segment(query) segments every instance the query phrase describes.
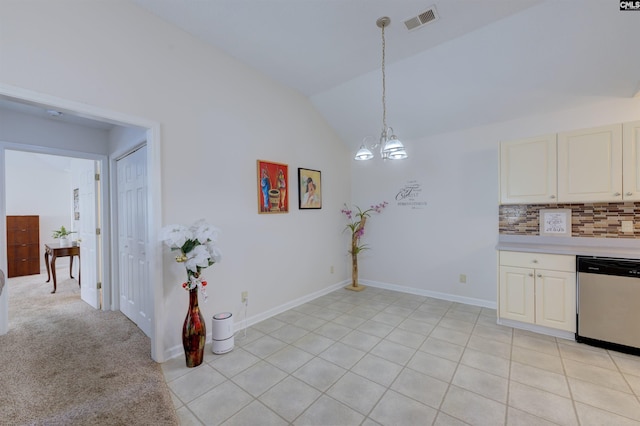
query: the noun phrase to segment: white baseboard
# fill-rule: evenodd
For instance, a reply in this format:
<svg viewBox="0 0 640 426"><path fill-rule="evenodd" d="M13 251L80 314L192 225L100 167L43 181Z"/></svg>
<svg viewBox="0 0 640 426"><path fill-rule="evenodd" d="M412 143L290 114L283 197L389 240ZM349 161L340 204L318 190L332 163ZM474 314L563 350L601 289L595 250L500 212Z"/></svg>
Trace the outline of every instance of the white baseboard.
<svg viewBox="0 0 640 426"><path fill-rule="evenodd" d="M472 298L456 295L408 287L368 280L359 280L364 284L373 287L397 291L405 293L429 297L449 301L493 309L497 309L497 303L494 301Z"/></svg>

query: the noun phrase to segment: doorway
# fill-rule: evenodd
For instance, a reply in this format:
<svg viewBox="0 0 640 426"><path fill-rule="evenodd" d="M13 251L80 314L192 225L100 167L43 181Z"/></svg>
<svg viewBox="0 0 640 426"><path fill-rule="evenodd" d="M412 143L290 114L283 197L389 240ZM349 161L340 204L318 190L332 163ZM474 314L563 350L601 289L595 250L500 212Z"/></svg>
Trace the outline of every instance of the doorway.
<svg viewBox="0 0 640 426"><path fill-rule="evenodd" d="M157 231L161 226L161 197L159 123L154 122L53 97L8 86L0 85L0 100L6 100L40 108L61 110L70 117L86 118L115 125L125 134L132 128L141 129L147 142L147 159L148 179L146 229L149 241L157 240ZM117 223L110 206L116 196L112 190L116 184L109 175L109 170L114 168L114 158L122 157L122 152L131 150L120 140L116 140L113 146L107 147L108 155L98 155L103 178L98 186L105 199L99 208L102 216L109 219L102 225L100 247L103 254L102 258L103 278L102 286L103 310L119 310L118 285L118 271L115 269L118 247L110 242L116 239ZM163 342L163 319L157 316L163 303L161 252L157 244L149 244L146 254L149 265L149 314L151 346L151 358L158 362L163 362L166 358ZM0 265L6 270L6 212L4 198L4 185L0 185ZM0 335L8 332L8 300L6 292L0 294ZM5 149L25 148L21 142L7 142L7 138L0 138L0 175L4 175L5 159ZM37 152L50 152L63 155L71 153L77 155L84 152L82 146L75 150L49 146L29 146Z"/></svg>
<svg viewBox="0 0 640 426"><path fill-rule="evenodd" d="M94 172L100 163L95 160L16 150L5 150L5 199L7 215L20 216L28 215L37 217L33 227L38 230L38 253L39 271L49 270L44 258L44 245L51 247L58 246L58 241L53 238L52 232L63 226L72 233L74 244L80 245L81 256L79 262L75 262L75 270L68 272L79 278L81 270L84 280L80 295L83 301L95 308L100 309L100 295L97 289L97 283L102 281L101 272L98 267L102 260L95 229L100 227L100 219L98 206L101 202L94 178ZM61 268L66 268L66 259L60 259L56 265Z"/></svg>

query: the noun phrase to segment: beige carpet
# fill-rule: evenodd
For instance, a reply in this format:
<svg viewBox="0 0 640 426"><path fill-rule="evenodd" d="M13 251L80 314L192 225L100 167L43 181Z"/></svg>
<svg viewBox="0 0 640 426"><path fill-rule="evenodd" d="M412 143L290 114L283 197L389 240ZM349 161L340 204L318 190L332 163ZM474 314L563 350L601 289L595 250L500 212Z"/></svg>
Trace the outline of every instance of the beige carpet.
<svg viewBox="0 0 640 426"><path fill-rule="evenodd" d="M9 291L9 333L0 337L0 424L21 425L177 425L178 421L168 388L159 365L150 358L150 339L120 312L105 312L95 310L81 300L77 280L66 279L66 273L60 270L56 294L49 294L53 286L45 283L46 274L9 279L4 289Z"/></svg>

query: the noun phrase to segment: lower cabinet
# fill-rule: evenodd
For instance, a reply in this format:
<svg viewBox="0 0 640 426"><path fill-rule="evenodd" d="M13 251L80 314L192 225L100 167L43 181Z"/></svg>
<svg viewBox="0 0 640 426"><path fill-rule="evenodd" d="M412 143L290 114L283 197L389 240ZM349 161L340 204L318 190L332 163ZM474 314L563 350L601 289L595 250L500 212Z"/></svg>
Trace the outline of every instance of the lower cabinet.
<svg viewBox="0 0 640 426"><path fill-rule="evenodd" d="M498 314L499 318L513 320L571 332L576 332L576 279L575 256L505 251L499 251L499 293Z"/></svg>

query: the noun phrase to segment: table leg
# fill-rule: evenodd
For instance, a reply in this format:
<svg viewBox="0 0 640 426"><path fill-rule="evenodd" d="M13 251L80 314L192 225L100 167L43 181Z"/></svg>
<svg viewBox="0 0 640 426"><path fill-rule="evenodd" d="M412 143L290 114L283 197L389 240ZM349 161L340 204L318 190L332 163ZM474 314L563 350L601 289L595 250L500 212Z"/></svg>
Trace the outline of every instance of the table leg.
<svg viewBox="0 0 640 426"><path fill-rule="evenodd" d="M80 254L78 251L78 264L79 268L78 273L78 282L80 288L81 286L81 263Z"/></svg>
<svg viewBox="0 0 640 426"><path fill-rule="evenodd" d="M70 261L70 278L75 278L72 275L73 260L74 256L72 254L70 257L69 255Z"/></svg>
<svg viewBox="0 0 640 426"><path fill-rule="evenodd" d="M46 282L49 282L51 277L50 272L49 257L49 253L46 249L45 252L45 262L47 270L48 276Z"/></svg>
<svg viewBox="0 0 640 426"><path fill-rule="evenodd" d="M56 259L57 255L56 257L55 251L52 256L51 263L51 272L53 279L53 291L50 293L55 293L56 291L57 286L56 273L55 263Z"/></svg>

